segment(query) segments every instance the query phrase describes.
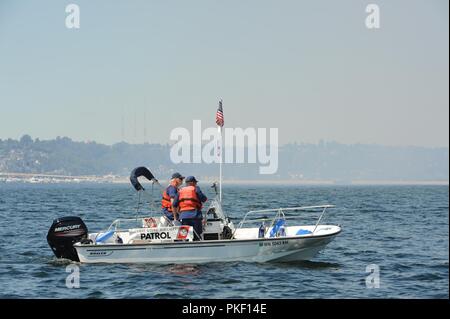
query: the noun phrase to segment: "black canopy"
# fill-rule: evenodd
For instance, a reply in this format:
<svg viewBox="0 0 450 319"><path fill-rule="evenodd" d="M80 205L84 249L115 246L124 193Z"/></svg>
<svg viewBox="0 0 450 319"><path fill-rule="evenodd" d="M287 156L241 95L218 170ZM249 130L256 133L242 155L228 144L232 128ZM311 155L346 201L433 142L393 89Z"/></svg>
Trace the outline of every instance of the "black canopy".
<svg viewBox="0 0 450 319"><path fill-rule="evenodd" d="M139 177L143 176L149 180L149 181L153 181L151 180L157 181L153 174L145 167L138 167L132 170L130 177L130 181L133 186L137 191L144 190L145 190L143 186L139 183L138 178Z"/></svg>

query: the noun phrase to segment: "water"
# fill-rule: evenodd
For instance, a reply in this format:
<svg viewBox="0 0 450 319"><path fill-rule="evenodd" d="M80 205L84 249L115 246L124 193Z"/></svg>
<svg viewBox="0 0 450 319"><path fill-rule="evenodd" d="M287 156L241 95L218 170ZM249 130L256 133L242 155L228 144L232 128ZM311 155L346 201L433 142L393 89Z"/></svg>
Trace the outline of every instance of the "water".
<svg viewBox="0 0 450 319"><path fill-rule="evenodd" d="M69 215L80 215L91 230L104 229L114 218L135 216L136 194L128 185L52 185L0 184L0 298L184 298L188 295L195 298L449 298L448 273L449 207L448 186L351 186L225 187L224 206L231 216L239 218L249 209L331 203L338 206L326 216L325 222L343 225L343 232L312 261L291 264L271 263L214 263L203 265L168 265L164 266L124 264L110 265L80 265L80 289L66 288L66 263L56 260L46 243L46 234L54 218ZM376 264L380 271L380 288L366 288L366 266ZM311 221L312 216L305 216L305 223Z"/></svg>

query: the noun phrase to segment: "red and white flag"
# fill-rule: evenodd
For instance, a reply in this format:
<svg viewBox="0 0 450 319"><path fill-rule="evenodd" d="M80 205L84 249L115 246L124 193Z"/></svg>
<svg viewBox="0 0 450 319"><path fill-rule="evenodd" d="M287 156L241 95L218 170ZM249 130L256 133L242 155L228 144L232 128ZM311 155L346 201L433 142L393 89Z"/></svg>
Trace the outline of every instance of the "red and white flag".
<svg viewBox="0 0 450 319"><path fill-rule="evenodd" d="M218 126L223 127L224 125L224 118L223 113L222 100L219 101L219 106L216 113L216 123Z"/></svg>

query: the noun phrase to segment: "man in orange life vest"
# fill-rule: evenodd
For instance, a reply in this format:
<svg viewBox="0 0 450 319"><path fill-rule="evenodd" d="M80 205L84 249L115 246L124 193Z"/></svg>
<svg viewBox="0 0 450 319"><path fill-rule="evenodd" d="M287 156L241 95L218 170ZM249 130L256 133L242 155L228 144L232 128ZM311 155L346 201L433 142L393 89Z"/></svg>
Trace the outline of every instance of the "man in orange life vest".
<svg viewBox="0 0 450 319"><path fill-rule="evenodd" d="M178 193L178 189L181 185L183 181L184 177L179 173L174 173L171 178L169 186L165 189L162 195L161 205L164 214L169 220L173 221L174 219L177 220L177 209L174 209L173 204L174 199Z"/></svg>
<svg viewBox="0 0 450 319"><path fill-rule="evenodd" d="M195 236L194 240L200 240L199 236L203 233L202 226L202 220L203 218L201 210L202 208L202 203L207 202L207 197L205 196L197 185L198 181L196 180L194 176L187 176L185 182L186 182L186 186L180 189L174 199L173 203L173 207L179 208L180 218L182 225L186 225L193 226L195 232Z"/></svg>

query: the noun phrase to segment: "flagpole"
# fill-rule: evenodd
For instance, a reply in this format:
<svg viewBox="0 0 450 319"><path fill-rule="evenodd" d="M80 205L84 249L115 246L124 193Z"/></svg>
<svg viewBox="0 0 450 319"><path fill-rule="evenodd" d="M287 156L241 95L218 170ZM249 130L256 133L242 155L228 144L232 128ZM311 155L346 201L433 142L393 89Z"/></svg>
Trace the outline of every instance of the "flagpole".
<svg viewBox="0 0 450 319"><path fill-rule="evenodd" d="M219 172L219 200L221 204L222 202L222 164L223 160L222 152L223 154L222 136L222 131L221 126L218 126L219 137L220 141L219 143L220 151Z"/></svg>
<svg viewBox="0 0 450 319"><path fill-rule="evenodd" d="M220 204L222 201L222 178L223 150L223 143L222 132L222 128L224 124L223 116L222 99L220 99L219 102L219 106L216 113L216 123L218 127L218 131L217 144L217 155L220 156L219 161L219 198Z"/></svg>

